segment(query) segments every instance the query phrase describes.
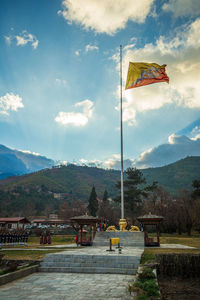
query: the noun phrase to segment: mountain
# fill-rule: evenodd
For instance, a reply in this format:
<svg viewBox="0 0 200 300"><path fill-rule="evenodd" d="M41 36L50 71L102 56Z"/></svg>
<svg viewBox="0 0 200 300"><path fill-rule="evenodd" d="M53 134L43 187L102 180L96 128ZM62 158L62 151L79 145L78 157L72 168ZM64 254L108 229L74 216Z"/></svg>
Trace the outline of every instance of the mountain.
<svg viewBox="0 0 200 300"><path fill-rule="evenodd" d="M64 201L71 202L75 200L80 200L87 202L93 185L95 186L98 198L102 199L104 190L107 189L109 197L114 197L119 193L114 184L120 179L120 172L115 170L106 170L93 167L70 165L68 166L54 167L50 169L44 170L29 174L20 176L7 178L0 181L0 214L3 215L27 214L27 211L35 211L35 214L41 215L48 211L57 211L60 204ZM179 190L184 189L192 190L192 181L196 179L200 180L200 156L195 157L188 157L177 162L163 167L144 169L142 171L148 183L155 181L166 190L175 195Z"/></svg>
<svg viewBox="0 0 200 300"><path fill-rule="evenodd" d="M180 160L174 163L161 167L144 169L142 170L143 174L149 184L153 181L157 181L160 186L161 186L172 194L176 194L180 190L187 189L191 191L192 189L192 181L196 179L200 181L200 156L192 156Z"/></svg>
<svg viewBox="0 0 200 300"><path fill-rule="evenodd" d="M160 145L142 153L136 161L134 162L137 168L160 167L173 163L188 156L200 156L200 138L193 139L183 135L180 136L173 134L168 138L168 143Z"/></svg>
<svg viewBox="0 0 200 300"><path fill-rule="evenodd" d="M45 168L49 168L53 166L55 163L54 161L43 156L16 150L13 150L3 145L0 145L0 179L7 178L5 177L20 175L37 171Z"/></svg>
<svg viewBox="0 0 200 300"><path fill-rule="evenodd" d="M51 193L64 193L68 196L69 200L76 199L87 201L89 195L91 191L92 186L94 185L99 197L103 197L104 190L109 186L109 195L113 197L116 193L115 185L116 181L120 179L120 172L115 170L106 170L94 167L81 166L71 165L66 166L61 166L53 167L50 169L40 171L33 173L15 177L11 177L1 180L0 181L0 189L7 189L7 190L24 187L24 189L29 188L34 189L40 189L41 186L46 190Z"/></svg>

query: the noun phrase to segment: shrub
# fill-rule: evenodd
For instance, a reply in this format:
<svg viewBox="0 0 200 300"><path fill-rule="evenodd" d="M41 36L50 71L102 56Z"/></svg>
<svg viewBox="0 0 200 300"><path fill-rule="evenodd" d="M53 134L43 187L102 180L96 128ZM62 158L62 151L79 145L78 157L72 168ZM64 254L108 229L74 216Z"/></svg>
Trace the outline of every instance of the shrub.
<svg viewBox="0 0 200 300"><path fill-rule="evenodd" d="M137 298L137 300L149 300L149 297L145 295L138 295Z"/></svg>
<svg viewBox="0 0 200 300"><path fill-rule="evenodd" d="M139 281L143 281L142 282L146 280L153 279L155 279L155 274L154 274L152 269L150 268L146 268L141 272L143 273L140 273L138 277Z"/></svg>
<svg viewBox="0 0 200 300"><path fill-rule="evenodd" d="M9 265L9 272L12 272L16 270L18 266L18 263L16 262L11 262Z"/></svg>
<svg viewBox="0 0 200 300"><path fill-rule="evenodd" d="M143 281L145 282L140 281L136 282L135 285L135 286L140 288L141 289L145 291L147 296L150 297L152 296L157 297L159 296L159 290L158 286L155 281L151 279L152 280Z"/></svg>

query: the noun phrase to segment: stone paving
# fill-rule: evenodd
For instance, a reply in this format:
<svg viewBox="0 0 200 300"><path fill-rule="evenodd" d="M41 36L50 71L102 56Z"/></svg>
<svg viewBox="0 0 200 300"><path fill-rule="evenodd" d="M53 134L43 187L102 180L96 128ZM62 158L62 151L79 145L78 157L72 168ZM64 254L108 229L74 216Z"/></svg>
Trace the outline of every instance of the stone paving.
<svg viewBox="0 0 200 300"><path fill-rule="evenodd" d="M129 295L127 289L129 283L135 281L135 275L103 274L92 274L70 273L36 273L0 287L0 299L5 300L27 300L25 299L43 300L50 299L63 300L67 299L72 300L88 300L101 299L109 300L120 299L125 300L134 299L134 295ZM114 252L107 252L105 247L101 247L101 255L110 256L116 255L123 256L132 256L134 252L137 255L141 255L142 251L141 247L123 247L122 254L119 254L117 250ZM81 248L83 249L78 248L73 250L68 249L67 254L71 252L75 255L79 253L84 254L97 255L100 250L98 247L92 248ZM173 244L161 244L161 248L194 248L188 246ZM73 245L67 245L69 248L74 247L74 243ZM65 246L63 244L63 251ZM56 248L60 248L58 245Z"/></svg>
<svg viewBox="0 0 200 300"><path fill-rule="evenodd" d="M108 257L109 256L120 256L118 257L125 256L141 256L144 250L144 248L140 247L122 247L122 254L119 254L119 252L116 246L111 247L115 250L111 252L106 250L110 250L109 249L108 245L107 247L86 247L78 248L71 250L64 251L57 253L60 255L81 255L99 255ZM55 253L51 254L54 255L58 255Z"/></svg>
<svg viewBox="0 0 200 300"><path fill-rule="evenodd" d="M25 299L44 300L48 299L57 300L95 300L104 300L118 299L127 300L134 299L134 294L130 295L127 290L128 283L133 282L136 277L132 275L94 274L77 274L69 273L65 274L61 273L34 273L32 275L0 287L0 299L5 300L27 300Z"/></svg>

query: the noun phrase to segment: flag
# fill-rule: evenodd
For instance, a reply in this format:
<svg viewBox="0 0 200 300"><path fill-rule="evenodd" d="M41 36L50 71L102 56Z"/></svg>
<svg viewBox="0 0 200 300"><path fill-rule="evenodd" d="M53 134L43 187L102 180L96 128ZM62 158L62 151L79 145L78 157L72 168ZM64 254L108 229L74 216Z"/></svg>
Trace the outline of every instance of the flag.
<svg viewBox="0 0 200 300"><path fill-rule="evenodd" d="M166 73L165 74L165 69L166 65L161 65L161 66L155 63L143 63L139 62L137 63L129 62L129 67L128 71L126 84L125 89L127 89L148 85L154 83L161 82L165 82L169 83L169 79Z"/></svg>

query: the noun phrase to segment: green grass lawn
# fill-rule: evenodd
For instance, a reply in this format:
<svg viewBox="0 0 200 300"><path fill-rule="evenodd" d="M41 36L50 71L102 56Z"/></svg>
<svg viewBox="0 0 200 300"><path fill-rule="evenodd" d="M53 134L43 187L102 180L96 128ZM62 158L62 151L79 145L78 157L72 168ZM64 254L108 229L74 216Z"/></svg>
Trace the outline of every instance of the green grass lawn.
<svg viewBox="0 0 200 300"><path fill-rule="evenodd" d="M38 248L42 246L43 247L49 246L70 244L75 243L75 236L73 235L55 235L51 237L51 244L45 244L40 245L40 237L35 237L30 236L28 240L28 245L26 246L22 245L14 246L13 245L1 246L3 250L4 249L12 248L16 248L20 249L21 248L25 249Z"/></svg>
<svg viewBox="0 0 200 300"><path fill-rule="evenodd" d="M173 234L163 234L162 232L162 236L160 238L160 243L163 244L179 244L194 247L198 249L180 249L166 248L168 249L160 248L145 248L144 252L141 259L141 263L143 264L155 260L155 258L156 254L167 253L179 254L180 253L189 253L200 254L200 234L198 233L193 233L192 236L188 236L184 234L183 235Z"/></svg>
<svg viewBox="0 0 200 300"><path fill-rule="evenodd" d="M144 252L141 258L141 264L149 263L156 260L156 254L160 254L164 253L169 254L180 254L187 253L200 254L200 249L173 249L155 248L145 248Z"/></svg>
<svg viewBox="0 0 200 300"><path fill-rule="evenodd" d="M4 254L4 255L3 259L18 260L36 260L41 261L44 257L46 254L50 253L54 253L64 251L62 250L50 250L46 251L38 250L28 250L26 251L22 250L18 249L20 250L3 250L0 252Z"/></svg>
<svg viewBox="0 0 200 300"><path fill-rule="evenodd" d="M49 246L48 244L46 245L40 245L40 241L40 237L29 237L28 242L28 246L21 246L23 245L15 246L6 246L2 247L2 249L1 253L5 254L6 255L2 258L4 259L25 260L42 260L47 253L53 253L62 251L65 249L43 250L39 250L39 246ZM52 240L51 246L57 245L61 245L75 243L75 236L73 235L56 235L51 237L51 242ZM9 248L18 248L15 250L5 250ZM19 250L23 248L24 249L30 249L30 250L23 251L25 250ZM31 248L38 248L38 250L31 250Z"/></svg>
<svg viewBox="0 0 200 300"><path fill-rule="evenodd" d="M67 244L75 243L75 235L55 235L51 236L51 245L57 245L62 244L60 245ZM28 240L28 246L34 245L38 245L39 247L40 243L40 237L37 237L33 236L35 237L30 236Z"/></svg>
<svg viewBox="0 0 200 300"><path fill-rule="evenodd" d="M194 247L199 248L200 248L200 234L198 233L193 233L191 236L174 234L162 234L160 238L160 243L163 244L180 244Z"/></svg>

